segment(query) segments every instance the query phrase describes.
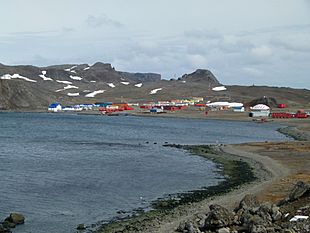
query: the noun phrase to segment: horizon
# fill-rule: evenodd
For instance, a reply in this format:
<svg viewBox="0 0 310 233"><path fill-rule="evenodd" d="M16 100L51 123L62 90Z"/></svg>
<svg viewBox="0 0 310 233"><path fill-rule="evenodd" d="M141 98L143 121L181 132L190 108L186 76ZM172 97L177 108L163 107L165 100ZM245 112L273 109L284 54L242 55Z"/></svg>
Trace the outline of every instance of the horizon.
<svg viewBox="0 0 310 233"><path fill-rule="evenodd" d="M46 66L66 64L92 64L98 61L111 64L118 70L129 72L149 72L162 74L162 79L176 78L199 69L208 69L222 82L228 85L246 85L288 87L310 89L309 69L310 53L310 2L303 0L269 1L265 0L248 2L244 0L228 1L199 0L178 2L174 0L168 2L160 1L145 2L140 0L134 0L129 3L119 0L113 2L94 0L89 4L83 1L45 1L44 6L37 0L21 1L13 0L2 3L3 13L0 17L5 23L0 34L0 62L9 65L23 65ZM57 11L57 15L52 13Z"/></svg>

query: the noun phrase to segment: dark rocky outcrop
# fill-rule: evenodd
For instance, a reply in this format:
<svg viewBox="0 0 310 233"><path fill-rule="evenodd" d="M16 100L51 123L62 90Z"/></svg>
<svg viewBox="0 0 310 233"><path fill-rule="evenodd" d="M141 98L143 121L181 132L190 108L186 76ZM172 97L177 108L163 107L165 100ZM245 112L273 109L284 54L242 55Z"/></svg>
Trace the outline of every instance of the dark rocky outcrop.
<svg viewBox="0 0 310 233"><path fill-rule="evenodd" d="M185 74L179 79L187 82L206 82L212 87L216 86L221 85L220 83L210 70L203 69L197 69L196 71L190 74Z"/></svg>
<svg viewBox="0 0 310 233"><path fill-rule="evenodd" d="M140 82L157 82L161 80L161 75L156 73L136 73L120 72L121 75L126 79L135 80L133 81Z"/></svg>

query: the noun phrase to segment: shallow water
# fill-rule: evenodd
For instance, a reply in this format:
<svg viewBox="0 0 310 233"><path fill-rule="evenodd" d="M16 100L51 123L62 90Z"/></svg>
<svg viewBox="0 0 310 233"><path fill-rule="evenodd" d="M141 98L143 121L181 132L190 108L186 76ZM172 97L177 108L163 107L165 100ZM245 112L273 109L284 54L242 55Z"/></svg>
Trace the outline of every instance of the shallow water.
<svg viewBox="0 0 310 233"><path fill-rule="evenodd" d="M108 220L114 216L118 210L130 211L138 207L147 207L150 202L167 194L187 191L216 184L222 179L215 165L211 162L198 156L194 156L182 150L161 146L166 143L191 144L232 143L272 140L284 140L284 136L275 131L278 126L274 124L258 124L250 122L237 122L210 120L131 117L113 117L26 113L0 113L0 219L4 219L11 212L22 212L26 217L26 224L17 227L13 232L54 233L66 233L75 232L75 227L80 223L92 224L102 220Z"/></svg>

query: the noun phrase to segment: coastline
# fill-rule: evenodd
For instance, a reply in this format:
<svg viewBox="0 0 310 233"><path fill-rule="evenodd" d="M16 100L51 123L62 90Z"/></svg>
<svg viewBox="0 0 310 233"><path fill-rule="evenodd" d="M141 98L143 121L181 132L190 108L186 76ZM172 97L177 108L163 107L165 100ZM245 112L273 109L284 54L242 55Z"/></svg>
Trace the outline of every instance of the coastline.
<svg viewBox="0 0 310 233"><path fill-rule="evenodd" d="M196 190L186 193L182 193L171 196L171 199L159 199L151 204L153 209L147 212L143 212L136 216L118 220L113 220L107 224L103 224L98 230L94 231L98 233L103 232L152 232L160 227L159 222L169 222L176 217L178 218L183 215L189 213L187 209L206 200L212 199L216 196L221 195L226 195L233 190L237 189L246 184L254 183L258 180L264 179L268 176L268 172L264 170L261 173L258 169L252 170L252 165L260 167L258 164L252 164L253 161L224 152L223 145L219 146L215 145L210 146L206 145L193 145L189 146L185 145L164 145L186 150L195 155L198 155L214 162L222 168L223 173L222 175L227 178L217 185L208 187L207 189Z"/></svg>
<svg viewBox="0 0 310 233"><path fill-rule="evenodd" d="M232 145L211 146L205 145L186 146L172 145L181 149L186 149L197 155L202 156L213 161L222 167L225 176L234 175L234 170L228 163L232 161L241 161L247 165L251 170L252 174L247 174L248 178L253 174L253 179L240 180L243 181L237 185L227 186L224 189L220 184L214 189L208 194L195 199L195 195L191 193L191 201L177 205L172 208L158 208L131 218L102 225L96 233L107 232L152 232L156 233L165 232L174 232L181 222L190 219L209 210L208 206L214 203L222 205L229 209L233 209L238 202L247 194L254 194L259 196L262 200L266 200L266 192L274 185L281 180L292 175L295 171L287 167L280 161L269 156L262 155L256 151L252 151L247 149L251 144L264 146L270 144L266 142L264 143L248 143ZM310 137L300 137L301 132L305 135L309 136L309 132L299 128L301 124L292 123L292 126L281 128L277 131L297 140L305 140L309 144ZM289 182L284 189L284 193L288 193L290 188L294 182ZM287 143L294 145L299 141L292 141ZM286 194L283 194L276 199L280 199ZM170 206L165 200L165 207ZM287 142L277 142L273 144L281 143L284 144ZM288 123L283 121L280 123Z"/></svg>
<svg viewBox="0 0 310 233"><path fill-rule="evenodd" d="M214 153L220 155L226 154L234 159L243 161L253 168L253 173L256 177L256 180L240 185L236 188L227 192L218 192L211 196L204 196L203 200L195 201L179 205L172 210L163 208L159 211L149 212L144 213L140 212L138 216L133 218L127 218L117 223L117 225L109 224L110 229L102 229L94 232L113 232L120 231L119 226L120 222L123 228L122 232L172 232L177 228L180 221L195 217L197 214L204 213L208 210L208 206L213 203L220 204L232 209L237 202L247 193L257 194L262 198L266 198L266 192L270 192L270 187L280 180L292 179L290 177L296 173L296 170L290 168L276 157L270 158L270 153L276 151L282 146L286 149L284 146L298 147L305 143L309 146L309 143L303 142L301 144L297 141L279 142L272 143L268 142L260 143L249 143L230 145L224 145L214 148L219 153ZM274 122L288 125L288 127L279 129L278 131L296 139L303 140L310 140L309 133L308 120L290 121L281 119ZM180 146L180 149L195 149L197 150L201 149L206 150L205 145L199 146ZM217 162L215 157L204 155L203 151L201 155ZM285 186L281 186L286 191L288 190L292 181ZM226 119L208 117L204 119L225 120L232 120ZM237 119L241 121L249 121L249 118L245 119ZM122 225L128 220L129 224ZM175 115L166 117L180 117ZM272 122L266 124L273 124ZM191 118L186 116L185 118Z"/></svg>

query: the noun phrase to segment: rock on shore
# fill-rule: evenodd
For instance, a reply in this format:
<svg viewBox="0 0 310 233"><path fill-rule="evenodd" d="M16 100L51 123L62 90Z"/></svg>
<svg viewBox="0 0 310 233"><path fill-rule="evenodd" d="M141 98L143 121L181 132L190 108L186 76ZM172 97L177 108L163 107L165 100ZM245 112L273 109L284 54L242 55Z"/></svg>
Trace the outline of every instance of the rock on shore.
<svg viewBox="0 0 310 233"><path fill-rule="evenodd" d="M177 230L178 232L189 233L199 233L203 232L208 233L242 233L274 233L278 232L283 233L303 233L310 232L310 186L300 181L295 186L289 196L285 199L277 204L264 203L260 203L256 197L252 195L246 195L241 201L236 209L232 212L228 211L225 207L218 205L210 205L210 212L209 212L202 216L201 215L192 220L181 223Z"/></svg>
<svg viewBox="0 0 310 233"><path fill-rule="evenodd" d="M25 218L22 214L18 213L11 213L9 217L7 217L4 221L0 223L0 233L11 233L11 228L15 228L17 226L15 225L24 224Z"/></svg>

